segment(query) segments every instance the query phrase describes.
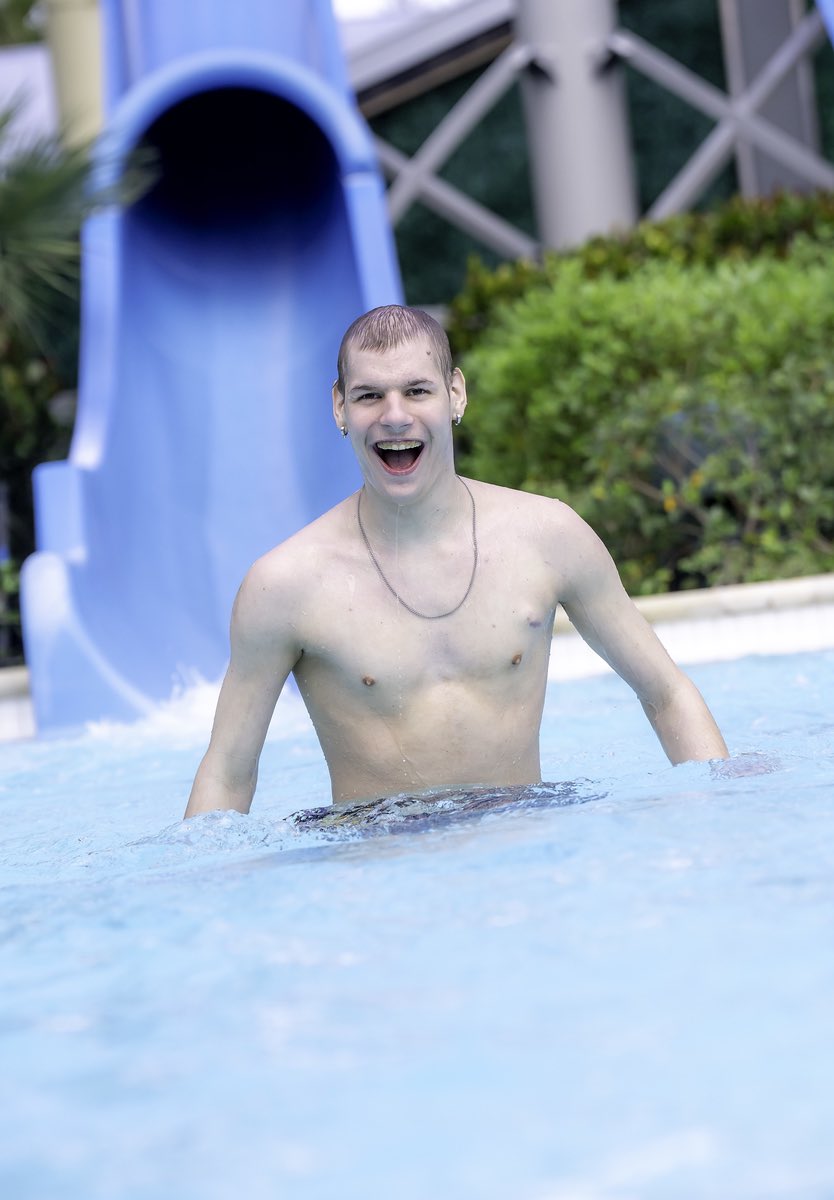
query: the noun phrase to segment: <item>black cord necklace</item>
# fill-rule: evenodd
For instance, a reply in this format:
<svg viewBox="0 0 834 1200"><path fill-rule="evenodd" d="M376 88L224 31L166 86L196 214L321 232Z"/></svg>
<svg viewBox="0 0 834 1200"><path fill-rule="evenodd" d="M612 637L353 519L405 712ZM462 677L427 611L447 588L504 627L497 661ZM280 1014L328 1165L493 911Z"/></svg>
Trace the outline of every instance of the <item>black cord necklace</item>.
<svg viewBox="0 0 834 1200"><path fill-rule="evenodd" d="M472 508L472 528L473 562L472 571L467 588L461 600L452 608L445 612L437 614L425 614L415 609L402 598L386 577L369 541L361 519L361 498L364 487L357 493L357 518L359 530L371 561L385 586L402 606L413 615L419 618L428 620L441 619L452 615L460 609L470 595L474 582L479 558L476 525L476 511L474 498L468 486L462 478L457 476L469 495Z"/></svg>

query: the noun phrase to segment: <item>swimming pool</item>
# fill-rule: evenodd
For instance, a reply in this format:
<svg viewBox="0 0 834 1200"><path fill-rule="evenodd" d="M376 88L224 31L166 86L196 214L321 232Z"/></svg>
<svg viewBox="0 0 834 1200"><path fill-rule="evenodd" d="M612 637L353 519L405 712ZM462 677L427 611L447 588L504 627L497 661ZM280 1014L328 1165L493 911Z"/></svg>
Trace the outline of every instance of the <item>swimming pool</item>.
<svg viewBox="0 0 834 1200"><path fill-rule="evenodd" d="M628 689L613 675L550 685L543 732L545 777L576 785L480 815L439 812L436 820L373 830L302 830L282 819L327 797L327 773L305 715L293 697L282 701L263 756L258 798L251 817L217 813L182 825L179 819L203 744L214 693L198 688L133 727L102 726L77 737L0 746L2 989L0 1193L11 1200L275 1200L377 1200L688 1200L834 1197L834 716L834 650L691 667L735 754L749 754L765 773L732 777L703 764L669 768Z"/></svg>

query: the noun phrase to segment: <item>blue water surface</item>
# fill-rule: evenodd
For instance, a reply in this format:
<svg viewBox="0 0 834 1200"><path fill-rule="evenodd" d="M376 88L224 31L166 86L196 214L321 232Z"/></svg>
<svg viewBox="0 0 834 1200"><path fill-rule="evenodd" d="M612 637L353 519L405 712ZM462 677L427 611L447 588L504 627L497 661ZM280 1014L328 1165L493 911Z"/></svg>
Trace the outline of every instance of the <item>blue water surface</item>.
<svg viewBox="0 0 834 1200"><path fill-rule="evenodd" d="M191 713L188 697L133 727L101 726L76 737L0 746L0 980L0 1195L11 1200L359 1200L703 1200L834 1197L834 653L746 659L691 669L737 757L735 771L698 764L670 768L630 691L614 676L550 686L543 730L543 769L554 788L477 813L447 802L426 819L334 828L296 825L289 814L327 802L327 773L306 716L294 698L282 703L263 756L258 796L251 815L214 814L182 824L179 819L207 736L206 715Z"/></svg>

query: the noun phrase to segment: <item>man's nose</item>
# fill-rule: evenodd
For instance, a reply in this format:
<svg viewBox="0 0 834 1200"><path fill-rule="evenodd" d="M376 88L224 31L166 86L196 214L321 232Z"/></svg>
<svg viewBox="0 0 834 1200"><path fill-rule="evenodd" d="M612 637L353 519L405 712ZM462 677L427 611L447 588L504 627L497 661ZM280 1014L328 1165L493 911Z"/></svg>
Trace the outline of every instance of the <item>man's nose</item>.
<svg viewBox="0 0 834 1200"><path fill-rule="evenodd" d="M387 426L395 428L403 428L408 426L413 419L403 396L398 390L393 390L385 394L381 422Z"/></svg>

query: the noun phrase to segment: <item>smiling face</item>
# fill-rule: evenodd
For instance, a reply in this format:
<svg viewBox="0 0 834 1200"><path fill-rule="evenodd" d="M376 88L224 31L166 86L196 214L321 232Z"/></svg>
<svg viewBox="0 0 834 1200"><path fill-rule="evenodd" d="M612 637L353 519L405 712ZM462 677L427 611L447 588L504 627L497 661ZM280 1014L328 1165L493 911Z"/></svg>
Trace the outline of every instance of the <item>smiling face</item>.
<svg viewBox="0 0 834 1200"><path fill-rule="evenodd" d="M456 368L446 380L428 337L418 337L386 350L351 349L344 373L344 395L337 384L333 388L334 416L338 425L347 429L366 483L377 491L403 498L425 494L437 480L454 473L451 421L463 414L467 401L463 376Z"/></svg>

